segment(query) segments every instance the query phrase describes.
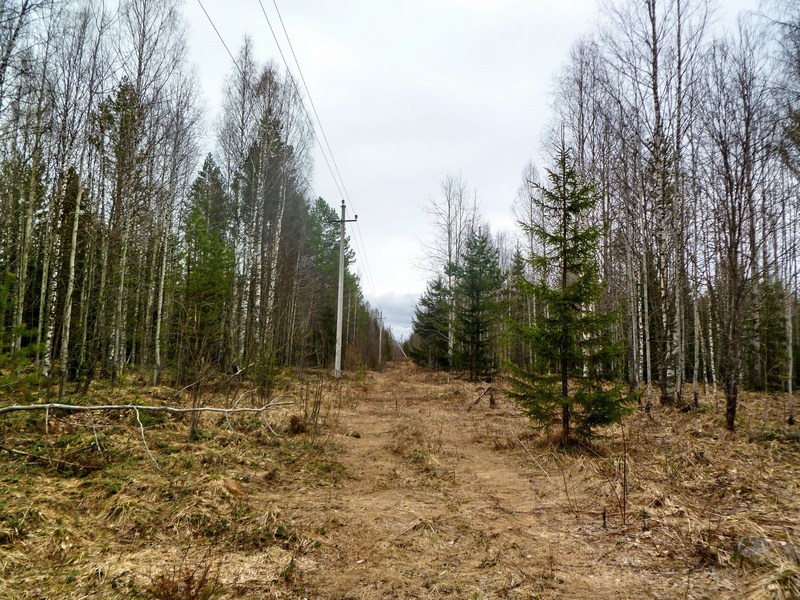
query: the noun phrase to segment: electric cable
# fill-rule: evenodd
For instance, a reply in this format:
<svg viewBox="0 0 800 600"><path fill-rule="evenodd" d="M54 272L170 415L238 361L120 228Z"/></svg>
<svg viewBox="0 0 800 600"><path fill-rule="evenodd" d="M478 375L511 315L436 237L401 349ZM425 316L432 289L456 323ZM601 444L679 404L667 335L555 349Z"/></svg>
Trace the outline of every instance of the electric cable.
<svg viewBox="0 0 800 600"><path fill-rule="evenodd" d="M341 197L346 198L351 208L355 214L355 207L346 187L332 151L326 134L289 36L276 2L272 0L301 80L322 137L317 134L315 125L304 103L301 100L301 107L311 127L312 134L320 149L323 158L327 166L334 184ZM382 310L373 279L361 230L356 220L355 224L357 237L353 236L354 245L363 258L365 278L372 292L373 297L378 309ZM262 1L258 0L264 16L293 86L298 97L302 96L295 80L292 76L290 67ZM202 0L198 0L199 5L240 75L245 78L244 73L233 55L215 23L203 4Z"/></svg>
<svg viewBox="0 0 800 600"><path fill-rule="evenodd" d="M239 66L221 34L209 14L200 0L197 0L200 6L234 64L240 74L244 79L245 75ZM288 70L288 63L287 63L268 18L266 19L278 47L278 49L290 75L290 79L295 90L299 97L301 97L300 91L291 75L291 71ZM347 197L340 187L338 182L333 174L333 170L326 154L322 152L323 158L327 165L337 189L342 197ZM311 127L312 134L320 147L322 148L314 127L314 124L310 117L304 103L301 101L301 106ZM262 5L262 11L264 10Z"/></svg>
<svg viewBox="0 0 800 600"><path fill-rule="evenodd" d="M345 193L344 195L355 211L356 209L353 204L339 169L325 131L318 113L314 102L295 51L277 4L277 0L273 0L273 5L275 8L277 15L299 74L304 88L324 141L325 145L333 163L334 168ZM262 11L265 12L262 4ZM259 0L260 5L262 0Z"/></svg>
<svg viewBox="0 0 800 600"><path fill-rule="evenodd" d="M223 45L234 65L239 72L244 78L244 74L230 50L221 34L203 4L201 0L197 0L206 17L214 30L219 39Z"/></svg>
<svg viewBox="0 0 800 600"><path fill-rule="evenodd" d="M281 14L277 4L277 0L272 0L299 75L319 128L322 140L317 136L312 122L312 131L335 184L342 197L346 198L352 210L356 214L356 208L348 192L329 142L323 125L290 38ZM366 282L371 289L373 297L378 309L382 310L372 275L361 230L356 220L355 227L358 237L353 237L354 242L363 258ZM282 59L287 70L291 75L291 69L279 41L262 1L258 0L261 9ZM311 118L304 106L302 107L310 123ZM331 155L329 163L326 155Z"/></svg>
<svg viewBox="0 0 800 600"><path fill-rule="evenodd" d="M333 169L323 146L318 136L313 122L304 102L301 101L301 107L311 127L312 134L318 145L333 180L341 197L349 199L336 177ZM291 74L291 70L282 49L270 20L263 5L262 0L258 0L261 9L280 55L296 93L301 99L302 96L296 82ZM335 163L332 152L329 159ZM322 129L321 123L319 124L320 131Z"/></svg>

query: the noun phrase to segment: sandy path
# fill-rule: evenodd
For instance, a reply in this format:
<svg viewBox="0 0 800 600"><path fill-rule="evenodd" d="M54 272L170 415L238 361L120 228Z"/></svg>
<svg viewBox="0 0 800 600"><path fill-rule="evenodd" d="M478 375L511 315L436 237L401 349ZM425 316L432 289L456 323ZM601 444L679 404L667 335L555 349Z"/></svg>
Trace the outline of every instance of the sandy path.
<svg viewBox="0 0 800 600"><path fill-rule="evenodd" d="M484 399L471 410L467 410L478 393L473 385L424 382L404 364L377 376L364 396L337 416L340 433L334 437L346 474L337 485L316 496L312 509L308 497L298 498L297 519L310 510L325 524L321 545L309 555L301 579L307 598L372 599L386 598L612 598L673 597L677 590L662 589L647 570L615 549L614 541L596 524L570 513L563 480L551 461L546 466L518 442L526 430L524 420L515 407L501 400L497 409L491 410Z"/></svg>

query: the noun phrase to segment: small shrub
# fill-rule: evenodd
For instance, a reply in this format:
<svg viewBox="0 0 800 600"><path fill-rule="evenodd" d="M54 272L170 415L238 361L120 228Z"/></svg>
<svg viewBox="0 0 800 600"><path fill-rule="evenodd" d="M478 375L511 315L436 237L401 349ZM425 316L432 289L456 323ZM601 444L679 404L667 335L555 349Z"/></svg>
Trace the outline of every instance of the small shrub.
<svg viewBox="0 0 800 600"><path fill-rule="evenodd" d="M153 580L147 591L150 597L156 600L209 600L222 592L222 587L219 582L219 568L209 563L201 563L196 566L182 565L169 570L156 576Z"/></svg>
<svg viewBox="0 0 800 600"><path fill-rule="evenodd" d="M284 581L288 583L294 580L297 572L297 565L293 556L289 562L282 569L279 576Z"/></svg>
<svg viewBox="0 0 800 600"><path fill-rule="evenodd" d="M307 424L305 419L298 415L292 414L290 418L288 423L287 430L291 435L298 435L307 432Z"/></svg>

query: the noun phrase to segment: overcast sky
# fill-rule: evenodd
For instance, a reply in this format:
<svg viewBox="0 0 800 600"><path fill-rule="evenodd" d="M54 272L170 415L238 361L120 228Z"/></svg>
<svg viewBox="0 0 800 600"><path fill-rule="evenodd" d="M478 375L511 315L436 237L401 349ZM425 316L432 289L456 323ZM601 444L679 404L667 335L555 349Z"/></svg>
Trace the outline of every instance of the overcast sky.
<svg viewBox="0 0 800 600"><path fill-rule="evenodd" d="M440 184L448 174L461 175L466 184L477 192L483 216L494 232L515 229L511 206L522 181L522 170L531 161L543 167L540 151L543 133L551 118L553 75L566 63L571 44L582 34L591 32L599 14L598 0L291 0L276 0L350 198L349 214L358 213L358 224L348 232L356 243L356 267L368 302L382 310L396 337L407 337L415 303L429 275L422 267L422 243L433 235L423 207L440 194ZM197 69L207 108L207 149L212 151L221 91L232 62L196 0L185 0L191 60ZM234 56L246 34L252 36L260 61L274 60L284 67L258 0L201 0ZM342 198L317 148L314 169L314 192L338 210ZM757 0L721 0L718 14L724 23L740 10L756 8ZM272 0L261 0L290 62L291 58Z"/></svg>

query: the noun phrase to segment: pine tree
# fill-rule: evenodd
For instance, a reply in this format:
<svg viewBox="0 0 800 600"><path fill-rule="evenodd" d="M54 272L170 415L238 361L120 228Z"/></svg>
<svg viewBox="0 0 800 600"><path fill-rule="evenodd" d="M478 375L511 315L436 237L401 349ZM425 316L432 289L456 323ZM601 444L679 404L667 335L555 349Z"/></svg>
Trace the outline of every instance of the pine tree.
<svg viewBox="0 0 800 600"><path fill-rule="evenodd" d="M599 197L593 186L579 180L571 154L562 142L555 171L548 170L549 188L533 184L542 194L531 197L543 214L543 224L524 225L526 232L535 235L541 241L542 253L528 258L534 269L550 274L549 279L527 283L543 309L536 314L532 324L517 323L542 364L529 369L513 364L509 394L520 402L532 420L540 427L548 427L561 412L561 443L568 443L573 437L588 438L595 428L617 422L627 410L628 400L619 387L609 385L615 378L625 348L613 342L609 331L616 318L613 313L603 314L593 309L601 295L602 287L595 255L603 233L599 227L585 224Z"/></svg>
<svg viewBox="0 0 800 600"><path fill-rule="evenodd" d="M455 277L452 291L455 340L454 362L456 367L466 370L472 378L491 378L497 372L496 345L502 306L501 290L504 280L499 264L498 250L493 247L486 233L478 231L473 233L467 240L460 265L450 265L449 269Z"/></svg>

